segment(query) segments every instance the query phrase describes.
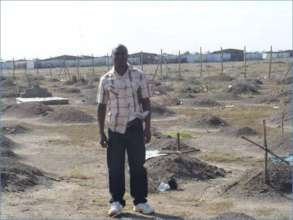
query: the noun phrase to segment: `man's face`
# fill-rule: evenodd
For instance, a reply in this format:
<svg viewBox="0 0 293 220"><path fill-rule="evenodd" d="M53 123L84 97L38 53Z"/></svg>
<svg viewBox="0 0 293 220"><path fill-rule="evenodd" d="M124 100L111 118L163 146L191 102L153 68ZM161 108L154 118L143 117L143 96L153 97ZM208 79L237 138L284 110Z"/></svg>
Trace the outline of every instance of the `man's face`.
<svg viewBox="0 0 293 220"><path fill-rule="evenodd" d="M128 53L126 48L124 47L119 47L115 49L113 53L113 58L114 64L116 68L119 68L127 66Z"/></svg>

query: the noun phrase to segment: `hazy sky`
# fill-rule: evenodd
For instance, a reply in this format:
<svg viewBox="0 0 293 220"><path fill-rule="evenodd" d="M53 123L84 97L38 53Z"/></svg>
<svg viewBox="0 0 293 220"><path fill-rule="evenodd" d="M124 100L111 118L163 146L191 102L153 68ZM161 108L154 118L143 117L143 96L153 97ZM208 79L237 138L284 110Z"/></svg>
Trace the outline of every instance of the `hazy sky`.
<svg viewBox="0 0 293 220"><path fill-rule="evenodd" d="M178 53L178 50L194 52L198 51L201 45L204 51L218 50L221 46L225 48L242 48L245 44L248 51L267 50L272 45L274 50L287 49L292 49L292 1L263 1L253 2L241 1L209 2L193 1L184 2L174 1L170 2L166 1L157 2L153 1L116 1L112 2L92 1L7 1L1 1L1 55L3 59L20 58L42 58L64 54L79 55L94 55L98 56L110 53L112 48L119 43L125 44L128 48L130 53L139 51L143 51L159 53L161 48L167 52Z"/></svg>

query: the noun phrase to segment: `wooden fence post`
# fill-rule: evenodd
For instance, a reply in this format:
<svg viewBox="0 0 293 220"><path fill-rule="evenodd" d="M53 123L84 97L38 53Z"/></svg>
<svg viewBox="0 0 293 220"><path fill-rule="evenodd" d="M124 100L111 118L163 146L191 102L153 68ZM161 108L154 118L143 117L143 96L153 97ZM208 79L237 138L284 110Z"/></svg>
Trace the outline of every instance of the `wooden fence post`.
<svg viewBox="0 0 293 220"><path fill-rule="evenodd" d="M200 47L200 78L202 78L202 70L203 72L202 67L202 61L203 63L202 56L202 47Z"/></svg>
<svg viewBox="0 0 293 220"><path fill-rule="evenodd" d="M267 121L263 120L263 124L264 138L265 155L265 168L264 166L265 172L265 183L268 183L269 182L268 175L268 165L267 167L268 159L267 143L267 137L266 126L266 122Z"/></svg>
<svg viewBox="0 0 293 220"><path fill-rule="evenodd" d="M12 66L13 64L12 69L13 72L12 73L13 79L15 79L15 60L13 57Z"/></svg>
<svg viewBox="0 0 293 220"><path fill-rule="evenodd" d="M272 47L271 45L270 50L269 64L268 77L268 79L271 79L271 74L272 60Z"/></svg>
<svg viewBox="0 0 293 220"><path fill-rule="evenodd" d="M178 56L178 66L179 78L182 78L181 73L181 56L180 51L179 49Z"/></svg>
<svg viewBox="0 0 293 220"><path fill-rule="evenodd" d="M177 132L177 151L180 151L180 134L181 133Z"/></svg>
<svg viewBox="0 0 293 220"><path fill-rule="evenodd" d="M142 50L140 56L141 70L143 70L143 61L144 63L143 58L143 52Z"/></svg>
<svg viewBox="0 0 293 220"><path fill-rule="evenodd" d="M163 56L163 51L161 48L160 62L160 78L162 78L162 73L163 69L162 71Z"/></svg>
<svg viewBox="0 0 293 220"><path fill-rule="evenodd" d="M223 51L221 46L221 74L222 76L224 71L223 68Z"/></svg>
<svg viewBox="0 0 293 220"><path fill-rule="evenodd" d="M243 54L244 66L244 78L247 78L246 71L246 46L244 46Z"/></svg>
<svg viewBox="0 0 293 220"><path fill-rule="evenodd" d="M95 65L94 60L94 56L92 53L92 74L94 77L95 73Z"/></svg>

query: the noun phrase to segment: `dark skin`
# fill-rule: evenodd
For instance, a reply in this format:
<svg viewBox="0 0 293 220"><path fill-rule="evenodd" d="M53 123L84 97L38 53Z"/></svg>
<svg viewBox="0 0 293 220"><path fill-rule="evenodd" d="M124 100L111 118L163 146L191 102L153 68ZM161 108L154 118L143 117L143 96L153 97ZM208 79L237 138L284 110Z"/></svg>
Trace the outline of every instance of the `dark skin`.
<svg viewBox="0 0 293 220"><path fill-rule="evenodd" d="M125 74L128 68L127 62L128 56L128 52L126 47L122 45L119 45L118 47L113 50L113 62L115 71L122 76L123 75ZM104 128L106 112L107 107L106 104L98 104L97 112L98 124L99 128L100 138L99 142L102 147L106 148L108 144L108 141L104 131ZM151 130L150 132L151 124L151 114L148 114L144 121L145 123L145 128L144 133L145 139L145 143L149 143L151 139ZM138 97L140 97L139 100L142 106L143 111L147 111L151 112L151 108L150 99L148 98L141 98L140 91L138 91Z"/></svg>

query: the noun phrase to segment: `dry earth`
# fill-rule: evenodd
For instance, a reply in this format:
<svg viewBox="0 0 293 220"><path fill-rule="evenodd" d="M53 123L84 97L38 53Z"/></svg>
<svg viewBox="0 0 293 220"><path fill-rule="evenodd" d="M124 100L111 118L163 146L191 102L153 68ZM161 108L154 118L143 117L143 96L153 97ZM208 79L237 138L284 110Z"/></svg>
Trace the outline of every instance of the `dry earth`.
<svg viewBox="0 0 293 220"><path fill-rule="evenodd" d="M224 213L244 213L256 219L290 219L292 199L291 194L275 191L271 193L256 191L248 196L242 190L244 176L248 180L263 169L264 151L241 139L239 135L245 135L256 142L262 144L263 138L262 120L266 119L269 147L277 151L279 155L286 156L291 152L291 135L292 127L290 118L286 120L284 128L285 136L281 138L280 122L272 119L280 116L282 111L290 111L287 101L291 94L283 95L282 91L292 91L290 84L280 82L288 68L288 60L273 63L273 72L271 80L266 79L268 64L263 61L248 61L248 77L253 80L244 82L235 90L229 92L228 85L237 86L236 79L243 81L242 62L224 63L226 77L219 77L219 63L204 65L204 79L199 79L199 64L182 64L182 79L178 79L177 65L168 65L168 69L164 68L163 79L159 80L160 74L155 78L160 85L155 86L154 102L160 104L156 107L152 125L162 135L176 138L176 133L180 132L182 141L201 151L189 153L189 157L198 159L216 167L224 169L226 173L224 177L202 180L190 178L177 179L179 190L149 193L149 201L156 209L155 216L143 216L132 212L131 198L128 191L125 196L127 203L124 214L119 218L140 218L149 219L156 218L183 219L187 218L202 219L212 218ZM3 133L18 145L12 149L14 153L19 156L18 161L41 170L48 178L49 184L38 184L21 191L4 191L1 195L1 217L10 218L93 219L105 219L108 208L109 195L107 185L107 174L105 150L98 145L98 131L96 123L92 118L96 118L95 94L99 76L107 69L103 67L95 69L96 73L92 74L90 69L81 69L82 73L92 83L76 82L65 82L69 79L58 69L53 70L52 75L46 70L41 70L39 76L34 73L30 75L31 80L45 88L54 95L69 98L71 118L58 113L67 111L63 106L49 106L54 110L40 114L29 112L30 118L11 112L7 107L15 102L15 94L27 86L21 71L17 75L16 85L12 83L1 89L11 93L10 97L2 97L2 115ZM146 73L154 73L156 65L145 65ZM224 121L225 125L214 118L206 118L207 113ZM245 127L252 128L248 129L238 130ZM154 135L153 140L159 143ZM76 70L71 69L71 75ZM258 97L265 97L264 101ZM267 99L268 96L276 99ZM228 219L223 217L217 219Z"/></svg>

